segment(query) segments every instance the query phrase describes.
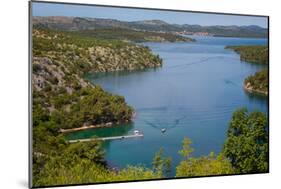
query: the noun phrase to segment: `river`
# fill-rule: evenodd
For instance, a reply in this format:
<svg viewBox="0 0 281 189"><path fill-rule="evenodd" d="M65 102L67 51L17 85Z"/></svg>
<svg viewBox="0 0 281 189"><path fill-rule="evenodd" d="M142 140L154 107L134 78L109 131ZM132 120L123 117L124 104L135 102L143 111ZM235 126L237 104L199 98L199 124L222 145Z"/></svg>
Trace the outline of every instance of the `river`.
<svg viewBox="0 0 281 189"><path fill-rule="evenodd" d="M126 167L126 165L144 165L150 168L154 154L162 147L166 156L172 157L172 170L171 177L175 172L175 168L181 159L178 153L182 146L182 140L186 137L190 138L194 149L193 156L207 155L212 151L219 154L223 146L229 122L233 111L241 107L247 107L250 111L257 110L268 113L268 98L248 95L242 88L244 78L263 68L263 66L240 61L239 55L231 50L223 49L227 45L241 45L268 44L266 39L233 38L192 36L198 42L190 43L143 43L152 49L153 53L158 54L163 60L163 66L160 68L137 72L124 72L101 74L91 74L86 77L94 83L100 85L107 91L124 96L128 104L136 109L136 117L133 123L117 127L83 131L70 134L66 137L70 139L87 138L94 136L113 136L129 134L136 129L144 133L144 138L107 141L103 144L106 151L106 159L113 165L119 167ZM163 127L167 129L165 133L160 132Z"/></svg>

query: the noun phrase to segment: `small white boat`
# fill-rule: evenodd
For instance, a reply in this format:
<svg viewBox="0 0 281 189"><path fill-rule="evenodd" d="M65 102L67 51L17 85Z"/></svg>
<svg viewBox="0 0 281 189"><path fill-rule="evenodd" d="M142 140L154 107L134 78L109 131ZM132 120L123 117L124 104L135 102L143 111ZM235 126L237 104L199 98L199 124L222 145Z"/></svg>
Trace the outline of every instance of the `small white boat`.
<svg viewBox="0 0 281 189"><path fill-rule="evenodd" d="M166 132L166 128L162 128L161 131L162 133Z"/></svg>
<svg viewBox="0 0 281 189"><path fill-rule="evenodd" d="M140 133L140 131L138 130L134 130L134 134L137 135L141 134Z"/></svg>

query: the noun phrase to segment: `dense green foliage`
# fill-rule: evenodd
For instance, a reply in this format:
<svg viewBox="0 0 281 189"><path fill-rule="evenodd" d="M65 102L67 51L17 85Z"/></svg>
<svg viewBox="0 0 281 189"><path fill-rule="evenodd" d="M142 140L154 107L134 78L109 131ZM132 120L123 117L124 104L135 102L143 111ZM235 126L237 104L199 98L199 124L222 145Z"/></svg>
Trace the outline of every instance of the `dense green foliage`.
<svg viewBox="0 0 281 189"><path fill-rule="evenodd" d="M154 42L188 42L195 41L195 40L190 38L177 35L170 33L149 32L147 31L138 31L129 29L121 28L114 28L110 29L104 29L86 30L82 30L78 32L76 32L85 36L90 36L101 39L108 39L117 40L115 39L121 40L137 42L149 42L147 41Z"/></svg>
<svg viewBox="0 0 281 189"><path fill-rule="evenodd" d="M160 178L157 174L150 170L140 166L129 166L117 172L116 171L112 171L100 165L94 164L87 160L79 160L71 166L66 166L62 164L57 165L54 161L61 161L64 159L63 158L50 161L46 164L46 168L41 172L40 177L35 182L35 186L49 186L60 185L79 184L94 183L123 181L140 180L155 179Z"/></svg>
<svg viewBox="0 0 281 189"><path fill-rule="evenodd" d="M66 142L63 136L58 133L61 128L77 127L81 126L85 120L95 122L109 120L113 121L117 119L120 120L126 116L131 117L131 108L124 103L124 99L121 97L115 96L108 93L104 92L99 88L93 89L86 89L82 90L81 96L81 100L77 96L75 101L73 96L64 94L65 100L75 102L70 107L68 111L65 110L63 105L59 108L50 113L48 109L43 107L43 105L38 103L33 105L33 151L37 153L50 154L54 151L60 151L60 147L63 147ZM84 108L88 107L88 110L83 108L80 112L79 107L83 103ZM119 113L123 111L130 111L130 113ZM107 108L107 113L103 112L104 108ZM103 105L104 103L104 107L100 108L99 106ZM84 91L88 92L88 97ZM75 96L80 94L71 94ZM117 112L115 109L119 107Z"/></svg>
<svg viewBox="0 0 281 189"><path fill-rule="evenodd" d="M183 156L183 159L180 163L176 168L176 177L185 177L200 176L217 175L234 174L235 172L227 158L223 157L222 153L217 156L216 157L212 151L208 156L196 157L191 157L191 153L193 152L193 148L190 147L191 141L187 138L185 138L183 142L183 149L178 152Z"/></svg>
<svg viewBox="0 0 281 189"><path fill-rule="evenodd" d="M33 126L36 127L40 121L44 123L45 122L51 120L55 123L57 129L62 129L79 127L85 124L90 125L100 124L112 122L112 123L125 122L130 121L133 111L131 107L126 104L124 97L113 95L102 90L100 87L96 86L95 88L88 87L76 92L70 94L66 93L62 93L51 96L48 99L54 107L54 110L50 113L47 107L44 107L44 104L34 104L33 113ZM35 101L40 100L40 96L35 98ZM40 92L36 92L35 94L40 94Z"/></svg>
<svg viewBox="0 0 281 189"><path fill-rule="evenodd" d="M63 185L70 184L93 183L103 182L118 181L124 181L159 178L162 173L153 171L144 167L140 166L129 166L126 168L118 170L109 169L106 165L104 158L104 153L101 149L100 143L95 141L90 142L70 144L65 144L58 150L50 155L42 154L33 154L33 160L34 164L33 171L34 176L33 181L34 186L46 186Z"/></svg>
<svg viewBox="0 0 281 189"><path fill-rule="evenodd" d="M240 56L241 60L246 61L252 63L264 64L268 64L268 46L261 45L258 45L254 46L228 46L225 48L230 49L231 49L240 54Z"/></svg>
<svg viewBox="0 0 281 189"><path fill-rule="evenodd" d="M225 143L223 151L223 155L229 159L232 165L238 173L249 173L268 172L268 127L266 115L260 112L253 112L249 113L246 109L240 109L233 113L232 120L231 120L227 135L227 139Z"/></svg>
<svg viewBox="0 0 281 189"><path fill-rule="evenodd" d="M247 90L251 90L249 91L254 92L265 94L268 95L269 80L268 69L264 69L262 70L257 72L253 75L250 76L245 79L244 84Z"/></svg>

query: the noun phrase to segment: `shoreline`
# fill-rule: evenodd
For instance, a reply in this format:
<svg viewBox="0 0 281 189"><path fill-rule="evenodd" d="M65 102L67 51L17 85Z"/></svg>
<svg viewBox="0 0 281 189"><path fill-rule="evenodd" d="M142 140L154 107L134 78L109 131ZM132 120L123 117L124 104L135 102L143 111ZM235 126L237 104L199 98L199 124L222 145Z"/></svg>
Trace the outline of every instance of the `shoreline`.
<svg viewBox="0 0 281 189"><path fill-rule="evenodd" d="M59 132L63 134L66 133L68 133L80 131L91 129L106 128L114 127L114 125L124 123L128 123L132 121L136 116L136 112L133 112L130 120L127 120L123 122L115 122L117 123L110 122L94 125L90 125L86 126L86 125L79 127L67 129L60 129Z"/></svg>
<svg viewBox="0 0 281 189"><path fill-rule="evenodd" d="M251 93L252 94L256 93L260 95L267 96L268 96L268 91L263 91L255 89L253 89L251 85L249 84L251 83L246 83L248 84L244 84L243 87L245 91Z"/></svg>
<svg viewBox="0 0 281 189"><path fill-rule="evenodd" d="M60 131L58 132L63 133L68 133L80 131L91 129L98 128L112 127L113 123L110 122L105 124L92 125L79 127L75 128L65 129L60 129Z"/></svg>

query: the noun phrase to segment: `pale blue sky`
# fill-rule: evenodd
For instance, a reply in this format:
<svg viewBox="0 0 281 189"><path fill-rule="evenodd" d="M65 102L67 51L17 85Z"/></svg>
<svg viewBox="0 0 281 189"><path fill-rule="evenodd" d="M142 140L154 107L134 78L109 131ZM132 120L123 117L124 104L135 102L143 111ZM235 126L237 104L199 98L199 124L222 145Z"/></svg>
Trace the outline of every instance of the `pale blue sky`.
<svg viewBox="0 0 281 189"><path fill-rule="evenodd" d="M257 25L262 27L267 28L267 17L243 16L231 15L211 14L203 13L183 12L152 10L120 8L106 7L77 5L48 3L34 2L32 4L32 12L33 16L72 16L100 18L104 18L115 19L125 21L132 21L147 20L158 19L173 24L196 24L205 26L208 25L239 25L237 26L246 25Z"/></svg>

